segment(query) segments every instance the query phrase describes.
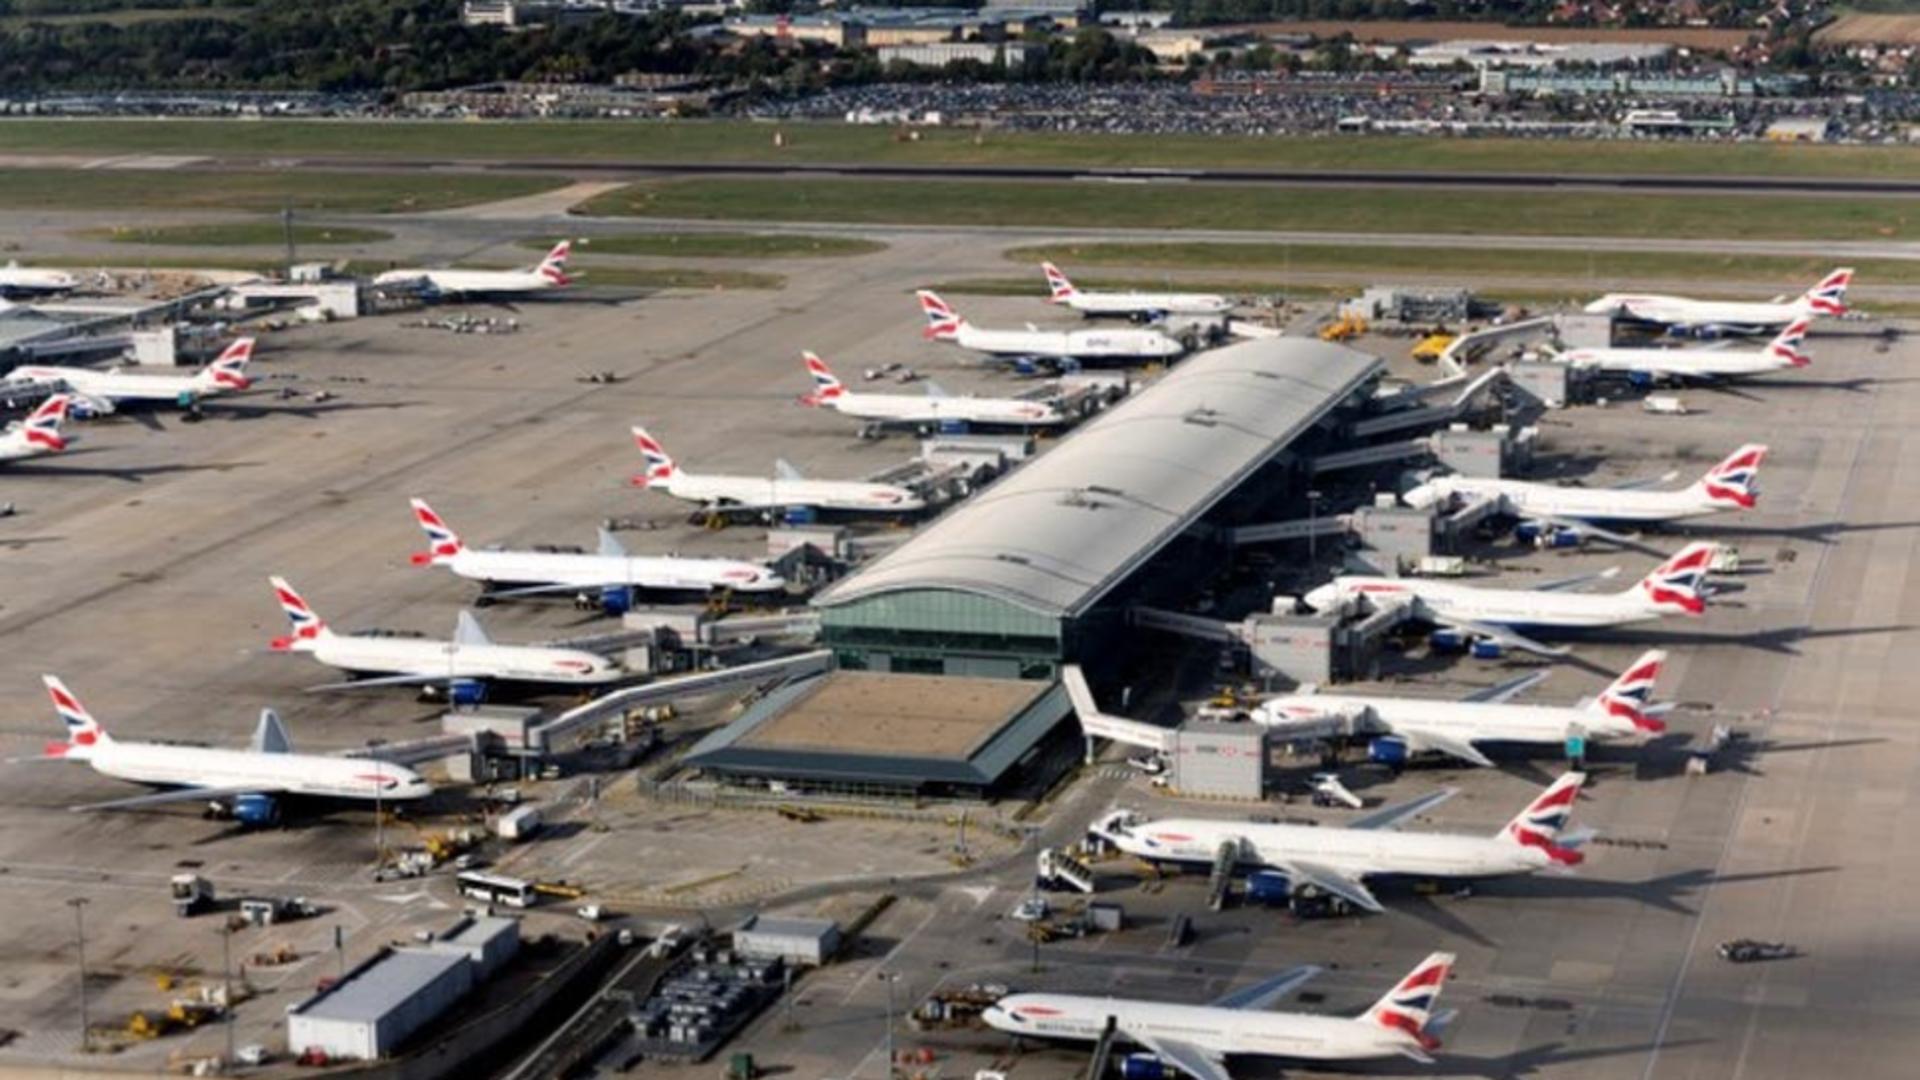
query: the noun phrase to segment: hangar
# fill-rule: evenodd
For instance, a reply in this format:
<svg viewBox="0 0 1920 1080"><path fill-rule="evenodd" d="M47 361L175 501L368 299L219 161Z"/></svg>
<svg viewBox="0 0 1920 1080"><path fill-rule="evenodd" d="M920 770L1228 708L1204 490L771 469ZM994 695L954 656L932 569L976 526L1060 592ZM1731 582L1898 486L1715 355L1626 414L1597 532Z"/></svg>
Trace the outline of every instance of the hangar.
<svg viewBox="0 0 1920 1080"><path fill-rule="evenodd" d="M1219 528L1249 521L1299 485L1304 461L1328 444L1331 414L1367 393L1385 366L1376 357L1318 340L1281 338L1245 342L1194 356L1149 388L1062 440L1059 445L938 519L905 543L817 597L823 639L842 669L1051 680L1063 663L1080 662L1096 670L1115 662L1121 651L1109 648L1124 629L1128 606L1182 596L1224 564L1228 551L1217 537Z"/></svg>

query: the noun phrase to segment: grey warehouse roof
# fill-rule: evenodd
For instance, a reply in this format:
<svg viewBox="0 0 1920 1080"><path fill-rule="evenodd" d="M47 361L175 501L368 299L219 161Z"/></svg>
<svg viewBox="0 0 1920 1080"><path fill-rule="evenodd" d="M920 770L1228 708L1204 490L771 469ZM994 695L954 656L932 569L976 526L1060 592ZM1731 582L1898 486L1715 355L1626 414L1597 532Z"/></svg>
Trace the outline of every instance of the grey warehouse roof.
<svg viewBox="0 0 1920 1080"><path fill-rule="evenodd" d="M372 1023L394 1011L444 975L448 969L470 962L465 954L449 950L398 949L360 968L327 991L292 1010L304 1016L334 1020Z"/></svg>
<svg viewBox="0 0 1920 1080"><path fill-rule="evenodd" d="M1152 386L1100 416L1047 452L941 517L902 545L822 594L814 603L828 608L906 590L949 589L995 597L1048 616L1078 616L1381 369L1382 361L1356 350L1311 339L1282 338L1246 342L1196 355Z"/></svg>

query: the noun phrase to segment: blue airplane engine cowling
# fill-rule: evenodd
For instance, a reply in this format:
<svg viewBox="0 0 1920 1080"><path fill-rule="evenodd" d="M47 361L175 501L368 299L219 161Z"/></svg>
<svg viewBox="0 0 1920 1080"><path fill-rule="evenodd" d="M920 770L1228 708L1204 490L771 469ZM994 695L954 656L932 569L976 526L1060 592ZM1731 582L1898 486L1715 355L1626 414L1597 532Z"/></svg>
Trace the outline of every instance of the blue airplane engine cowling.
<svg viewBox="0 0 1920 1080"><path fill-rule="evenodd" d="M276 825L280 819L280 804L273 796L261 794L246 794L232 799L231 808L234 819L248 826L264 827Z"/></svg>
<svg viewBox="0 0 1920 1080"><path fill-rule="evenodd" d="M1250 903L1285 904L1291 896L1291 882L1284 874L1274 871L1257 871L1248 875L1246 883L1245 898Z"/></svg>
<svg viewBox="0 0 1920 1080"><path fill-rule="evenodd" d="M1472 641L1469 651L1473 659L1484 660L1496 660L1502 658L1505 654L1505 648L1499 641L1485 640Z"/></svg>
<svg viewBox="0 0 1920 1080"><path fill-rule="evenodd" d="M1136 1053L1121 1058L1119 1062L1119 1071L1123 1080L1168 1080L1170 1073L1165 1063L1152 1054Z"/></svg>
<svg viewBox="0 0 1920 1080"><path fill-rule="evenodd" d="M1406 764L1411 756L1410 746L1405 739L1395 736L1382 736L1372 740L1368 747L1368 757L1371 762L1397 768Z"/></svg>
<svg viewBox="0 0 1920 1080"><path fill-rule="evenodd" d="M1433 649L1445 651L1458 651L1467 648L1469 644L1469 636L1458 631L1445 629L1436 629L1429 636L1429 644Z"/></svg>
<svg viewBox="0 0 1920 1080"><path fill-rule="evenodd" d="M487 686L484 681L471 679L459 679L452 682L449 689L449 700L454 706L469 707L480 705L486 700Z"/></svg>
<svg viewBox="0 0 1920 1080"><path fill-rule="evenodd" d="M616 617L624 615L633 608L633 594L630 588L623 586L612 586L601 589L600 606L604 614Z"/></svg>

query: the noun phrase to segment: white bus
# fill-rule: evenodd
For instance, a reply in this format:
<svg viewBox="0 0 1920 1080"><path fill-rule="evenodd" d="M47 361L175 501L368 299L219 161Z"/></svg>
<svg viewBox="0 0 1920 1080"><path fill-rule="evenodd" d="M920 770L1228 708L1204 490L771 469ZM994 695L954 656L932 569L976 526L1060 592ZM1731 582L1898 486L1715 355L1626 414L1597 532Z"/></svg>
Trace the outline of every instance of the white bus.
<svg viewBox="0 0 1920 1080"><path fill-rule="evenodd" d="M531 907L539 898L531 882L507 876L474 871L459 873L455 879L461 896L490 903L522 908Z"/></svg>

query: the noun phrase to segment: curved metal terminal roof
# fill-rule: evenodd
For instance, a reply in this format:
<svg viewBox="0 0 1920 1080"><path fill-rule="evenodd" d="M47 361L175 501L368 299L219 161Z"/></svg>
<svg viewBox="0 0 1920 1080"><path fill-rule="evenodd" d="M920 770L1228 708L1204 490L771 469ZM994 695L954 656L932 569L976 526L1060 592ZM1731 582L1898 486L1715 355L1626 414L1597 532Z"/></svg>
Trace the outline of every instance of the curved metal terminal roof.
<svg viewBox="0 0 1920 1080"><path fill-rule="evenodd" d="M830 608L900 591L948 589L996 598L1051 617L1082 613L1384 367L1380 360L1356 350L1311 339L1282 338L1246 342L1196 355L1155 384L1082 427L1055 447L934 521L914 537L816 598L815 604Z"/></svg>

